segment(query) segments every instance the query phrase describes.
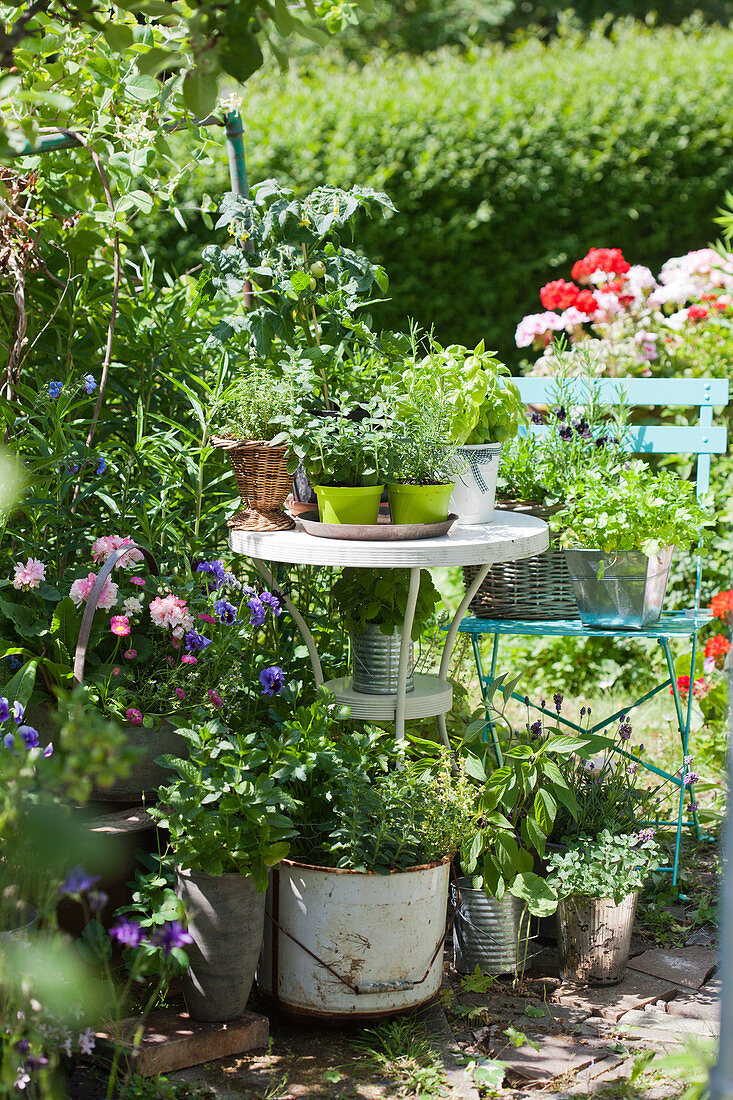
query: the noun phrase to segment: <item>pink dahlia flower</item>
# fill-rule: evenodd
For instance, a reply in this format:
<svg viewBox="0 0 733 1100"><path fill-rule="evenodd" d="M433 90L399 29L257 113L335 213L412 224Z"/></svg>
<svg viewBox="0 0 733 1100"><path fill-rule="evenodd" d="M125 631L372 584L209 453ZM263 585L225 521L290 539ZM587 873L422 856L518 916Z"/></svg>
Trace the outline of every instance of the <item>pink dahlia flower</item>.
<svg viewBox="0 0 733 1100"><path fill-rule="evenodd" d="M134 546L134 540L128 537L113 535L97 539L92 546L92 560L97 564L104 562L113 552L126 546ZM144 560L142 553L137 549L131 549L128 553L123 555L117 563L116 568L127 568Z"/></svg>

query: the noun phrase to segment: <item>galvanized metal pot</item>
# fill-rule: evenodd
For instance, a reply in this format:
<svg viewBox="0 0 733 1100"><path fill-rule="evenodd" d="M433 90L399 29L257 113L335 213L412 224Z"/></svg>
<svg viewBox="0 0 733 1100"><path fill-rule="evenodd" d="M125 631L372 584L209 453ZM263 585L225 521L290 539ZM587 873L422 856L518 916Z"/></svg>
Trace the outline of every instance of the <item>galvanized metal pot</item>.
<svg viewBox="0 0 733 1100"><path fill-rule="evenodd" d="M387 695L396 694L398 688L399 672L399 659L402 634L399 630L390 635L383 634L377 624L369 624L363 631L352 635L353 675L353 686L355 691L366 694ZM413 668L413 649L411 641L408 659L407 692L414 691Z"/></svg>
<svg viewBox="0 0 733 1100"><path fill-rule="evenodd" d="M581 619L585 625L598 628L632 628L641 629L659 620L665 597L674 547L669 547L658 556L650 557L637 551L608 555L596 550L566 550L565 555Z"/></svg>
<svg viewBox="0 0 733 1100"><path fill-rule="evenodd" d="M594 985L615 985L623 979L628 961L638 895L638 891L634 891L619 904L608 898L598 899L579 896L571 896L560 901L557 912L559 965L562 979Z"/></svg>
<svg viewBox="0 0 733 1100"><path fill-rule="evenodd" d="M243 1014L252 986L262 942L266 895L257 893L251 880L240 874L209 875L202 872L178 869L176 876L176 894L184 903L188 917L188 929L194 940L186 949L190 966L183 978L183 989L187 1010L192 1018L203 1021L224 1022L238 1018Z"/></svg>
<svg viewBox="0 0 733 1100"><path fill-rule="evenodd" d="M433 999L440 990L450 864L447 860L386 875L312 866L287 860L271 873L262 956L257 971L258 989L263 998L291 1016L364 1022L417 1008Z"/></svg>
<svg viewBox="0 0 733 1100"><path fill-rule="evenodd" d="M471 878L460 878L458 882L460 898L455 895L456 910L453 928L454 964L456 971L463 974L472 973L478 965L482 973L492 975L522 972L532 956L530 945L530 916L521 900L507 894L501 899L487 895L484 890L471 888Z"/></svg>
<svg viewBox="0 0 733 1100"><path fill-rule="evenodd" d="M111 802L124 802L139 801L143 796L149 801L157 801L157 788L169 780L170 774L165 768L155 763L156 759L167 754L185 758L188 754L187 744L168 721L162 718L157 728L149 729L127 723L123 727L128 744L144 751L133 764L128 775L116 778L110 786L93 787L91 796L93 800Z"/></svg>
<svg viewBox="0 0 733 1100"><path fill-rule="evenodd" d="M469 524L488 523L493 517L495 509L495 496L501 448L500 442L480 445L468 445L458 448L458 456L467 464L455 476L455 484L450 502L450 511L457 514L459 522Z"/></svg>

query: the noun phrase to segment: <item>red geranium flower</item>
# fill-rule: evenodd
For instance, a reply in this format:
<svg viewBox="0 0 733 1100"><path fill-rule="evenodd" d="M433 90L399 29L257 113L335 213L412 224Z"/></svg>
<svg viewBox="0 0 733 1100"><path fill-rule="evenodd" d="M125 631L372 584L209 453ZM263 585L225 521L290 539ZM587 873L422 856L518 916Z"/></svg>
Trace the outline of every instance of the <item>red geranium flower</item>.
<svg viewBox="0 0 733 1100"><path fill-rule="evenodd" d="M585 257L574 264L571 270L572 278L579 282L586 282L593 273L600 270L612 274L624 275L629 271L630 265L624 258L620 249L616 248L608 249L591 248Z"/></svg>
<svg viewBox="0 0 733 1100"><path fill-rule="evenodd" d="M541 304L548 310L563 310L575 304L580 292L578 287L573 283L560 279L550 282L543 286L540 292Z"/></svg>
<svg viewBox="0 0 733 1100"><path fill-rule="evenodd" d="M709 316L709 310L705 306L693 305L689 307L687 314L687 319L690 321L696 321L703 320Z"/></svg>
<svg viewBox="0 0 733 1100"><path fill-rule="evenodd" d="M590 315L596 311L598 307L598 303L593 293L589 290L583 290L578 295L575 304L575 306L579 311Z"/></svg>
<svg viewBox="0 0 733 1100"><path fill-rule="evenodd" d="M677 685L678 691L683 697L689 693L690 685L690 676L677 676ZM704 677L696 679L693 683L693 697L699 697L705 693L706 683ZM674 694L672 686L669 688L670 694Z"/></svg>
<svg viewBox="0 0 733 1100"><path fill-rule="evenodd" d="M730 641L723 634L719 634L708 640L705 647L705 657L709 658L712 657L716 659L725 657L731 647Z"/></svg>
<svg viewBox="0 0 733 1100"><path fill-rule="evenodd" d="M717 594L712 598L710 608L714 617L724 620L728 618L733 610L733 590L727 590Z"/></svg>

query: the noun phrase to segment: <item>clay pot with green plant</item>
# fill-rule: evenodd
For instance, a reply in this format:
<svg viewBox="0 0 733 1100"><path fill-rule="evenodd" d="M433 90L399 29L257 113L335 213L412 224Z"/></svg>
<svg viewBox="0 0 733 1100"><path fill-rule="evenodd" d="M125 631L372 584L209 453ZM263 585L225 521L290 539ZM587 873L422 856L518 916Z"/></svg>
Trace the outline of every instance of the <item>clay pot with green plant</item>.
<svg viewBox="0 0 733 1100"><path fill-rule="evenodd" d="M332 593L337 609L352 638L353 682L354 690L370 694L394 694L397 690L400 648L409 592L410 571L406 569L388 569L380 570L347 568L333 587ZM440 600L440 595L427 571L422 570L411 633L411 643L419 638L431 619ZM407 691L413 690L413 658L410 644L407 680Z"/></svg>

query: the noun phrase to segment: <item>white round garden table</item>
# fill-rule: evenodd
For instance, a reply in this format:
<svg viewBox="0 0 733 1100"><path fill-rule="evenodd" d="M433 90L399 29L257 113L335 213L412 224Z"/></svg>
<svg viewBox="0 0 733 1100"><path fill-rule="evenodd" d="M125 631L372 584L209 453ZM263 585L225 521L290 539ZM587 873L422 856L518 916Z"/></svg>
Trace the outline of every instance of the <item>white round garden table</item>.
<svg viewBox="0 0 733 1100"><path fill-rule="evenodd" d="M230 531L231 550L250 559L271 590L275 590L296 623L309 653L317 686L324 686L333 693L338 702L349 706L353 718L377 722L394 721L397 740L404 740L406 718L436 717L444 745L449 746L445 718L452 705L452 687L446 676L460 623L491 565L531 557L549 548L548 524L532 516L497 510L491 523L476 525L454 525L447 535L433 539L402 541L356 541L316 537L306 533L296 520L296 528L281 532ZM325 682L314 639L307 624L286 593L277 587L267 562L340 568L410 568L410 583L399 660L398 691L392 695L370 695L354 691L350 676ZM469 565L479 567L447 630L438 675L415 675L414 691L406 692L410 640L419 585L421 569Z"/></svg>

